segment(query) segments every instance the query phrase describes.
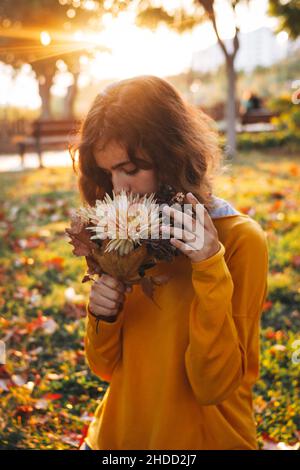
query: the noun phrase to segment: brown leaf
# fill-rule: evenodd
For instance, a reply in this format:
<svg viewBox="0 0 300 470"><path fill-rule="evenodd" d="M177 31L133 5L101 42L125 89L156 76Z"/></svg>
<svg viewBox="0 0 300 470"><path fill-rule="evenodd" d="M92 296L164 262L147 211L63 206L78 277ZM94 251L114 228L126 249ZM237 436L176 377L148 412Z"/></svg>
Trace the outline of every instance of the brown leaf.
<svg viewBox="0 0 300 470"><path fill-rule="evenodd" d="M87 264L88 268L87 273L89 275L100 274L102 273L102 269L101 268L95 259L91 256L87 256L86 259Z"/></svg>
<svg viewBox="0 0 300 470"><path fill-rule="evenodd" d="M143 277L140 282L142 290L143 290L144 294L150 298L152 300L153 300L154 290L154 285L150 278L148 277Z"/></svg>
<svg viewBox="0 0 300 470"><path fill-rule="evenodd" d="M65 231L72 241L68 242L74 246L73 253L78 256L87 256L92 255L92 250L97 246L94 242L90 240L90 235L86 229L86 226L83 225L79 231L78 227L77 225L74 232L72 228L73 227L65 229Z"/></svg>
<svg viewBox="0 0 300 470"><path fill-rule="evenodd" d="M168 282L171 278L171 276L167 275L157 275L159 276L152 277L152 280L155 285L159 286L164 284Z"/></svg>
<svg viewBox="0 0 300 470"><path fill-rule="evenodd" d="M97 261L103 271L115 278L123 282L131 283L136 282L140 279L139 270L140 266L148 259L148 255L146 247L142 245L137 248L126 255L122 256L115 250L115 251L108 252L104 253L105 245L102 251L99 255L99 250L93 250L93 256Z"/></svg>
<svg viewBox="0 0 300 470"><path fill-rule="evenodd" d="M145 295L150 298L159 309L161 309L161 308L154 299L154 291L155 285L152 277L145 277L140 280L141 287Z"/></svg>
<svg viewBox="0 0 300 470"><path fill-rule="evenodd" d="M74 234L80 233L85 225L81 217L77 214L72 214L71 217L71 225L69 230Z"/></svg>
<svg viewBox="0 0 300 470"><path fill-rule="evenodd" d="M81 282L84 283L88 281L93 280L93 279L90 275L86 274L86 276L85 274Z"/></svg>

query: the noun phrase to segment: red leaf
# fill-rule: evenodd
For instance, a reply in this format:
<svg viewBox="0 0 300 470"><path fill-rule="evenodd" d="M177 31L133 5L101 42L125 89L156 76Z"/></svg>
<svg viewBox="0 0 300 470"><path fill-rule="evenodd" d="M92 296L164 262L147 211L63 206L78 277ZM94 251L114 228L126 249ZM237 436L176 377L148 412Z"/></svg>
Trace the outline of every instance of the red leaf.
<svg viewBox="0 0 300 470"><path fill-rule="evenodd" d="M5 365L0 365L0 379L4 379L7 380L11 378L11 374L7 371Z"/></svg>
<svg viewBox="0 0 300 470"><path fill-rule="evenodd" d="M266 301L263 306L263 311L267 311L270 310L273 305L273 302L271 301Z"/></svg>
<svg viewBox="0 0 300 470"><path fill-rule="evenodd" d="M41 397L45 399L46 399L51 401L60 399L63 395L59 393L47 393Z"/></svg>
<svg viewBox="0 0 300 470"><path fill-rule="evenodd" d="M87 435L88 430L89 426L90 425L84 425L83 429L81 431L81 438L79 442L79 447L83 444L84 440Z"/></svg>
<svg viewBox="0 0 300 470"><path fill-rule="evenodd" d="M63 270L64 258L60 257L55 257L46 261L45 264L48 268L53 269L55 269L59 271Z"/></svg>
<svg viewBox="0 0 300 470"><path fill-rule="evenodd" d="M292 262L293 266L298 267L300 266L300 255L295 255L292 260Z"/></svg>

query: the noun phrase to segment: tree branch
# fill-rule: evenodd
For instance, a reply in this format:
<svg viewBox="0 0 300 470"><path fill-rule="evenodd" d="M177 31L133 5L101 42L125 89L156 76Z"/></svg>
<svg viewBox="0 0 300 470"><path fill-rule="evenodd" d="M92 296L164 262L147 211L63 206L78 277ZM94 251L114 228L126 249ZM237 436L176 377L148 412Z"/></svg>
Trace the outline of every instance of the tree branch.
<svg viewBox="0 0 300 470"><path fill-rule="evenodd" d="M233 51L232 55L233 59L235 58L237 53L239 49L240 44L239 39L239 33L240 31L238 26L237 25L237 20L235 23L235 34L233 40ZM236 6L238 2L239 1L234 1L232 4L232 6L235 18L236 20Z"/></svg>
<svg viewBox="0 0 300 470"><path fill-rule="evenodd" d="M217 39L220 46L227 60L229 59L230 55L230 54L227 50L225 44L221 38L219 34L216 22L215 11L214 13L213 7L212 9L208 14L212 23Z"/></svg>

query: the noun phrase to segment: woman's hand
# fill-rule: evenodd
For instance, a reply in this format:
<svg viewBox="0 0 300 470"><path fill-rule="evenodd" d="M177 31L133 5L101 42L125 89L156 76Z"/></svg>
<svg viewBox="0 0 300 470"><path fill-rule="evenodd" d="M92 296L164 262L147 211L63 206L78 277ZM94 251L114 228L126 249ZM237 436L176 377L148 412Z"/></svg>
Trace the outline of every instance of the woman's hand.
<svg viewBox="0 0 300 470"><path fill-rule="evenodd" d="M106 274L103 274L100 279L95 281L91 287L88 306L91 313L97 316L99 315L108 321L112 321L116 317L124 302L125 298L125 292L131 291L132 287L127 287L121 282Z"/></svg>
<svg viewBox="0 0 300 470"><path fill-rule="evenodd" d="M163 210L167 216L168 215L174 218L174 222L175 228L171 228L167 226L162 226L162 233L170 233L171 236L175 236L178 238L171 238L170 242L184 254L189 257L192 262L198 262L206 259L212 256L218 252L220 248L217 231L208 213L203 204L202 204L204 215L204 223L198 216L195 220L192 215L184 214L182 212L167 206ZM196 205L201 204L191 192L186 195L186 203L191 204L196 211ZM200 229L197 233L195 230L196 222L201 225ZM183 228L176 228L176 222L180 224Z"/></svg>

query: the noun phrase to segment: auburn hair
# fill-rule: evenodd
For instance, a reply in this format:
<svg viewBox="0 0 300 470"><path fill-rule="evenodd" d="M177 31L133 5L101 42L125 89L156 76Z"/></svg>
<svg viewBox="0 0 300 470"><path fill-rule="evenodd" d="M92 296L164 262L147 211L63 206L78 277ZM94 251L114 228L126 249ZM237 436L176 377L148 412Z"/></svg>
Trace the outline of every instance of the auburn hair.
<svg viewBox="0 0 300 470"><path fill-rule="evenodd" d="M125 145L130 160L139 168L154 168L160 185L169 185L178 191L191 192L210 209L213 178L220 167L221 153L213 120L202 111L187 103L176 88L166 80L152 75L145 75L114 82L97 95L81 126L77 143L69 148L74 170L78 176L79 191L84 202L94 206L96 199L102 199L106 192L112 195L112 184L110 178L97 166L93 151L95 147L103 149L109 141L114 140Z"/></svg>

